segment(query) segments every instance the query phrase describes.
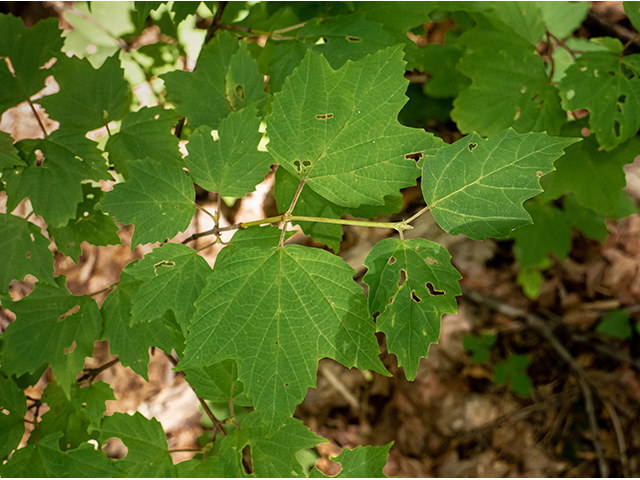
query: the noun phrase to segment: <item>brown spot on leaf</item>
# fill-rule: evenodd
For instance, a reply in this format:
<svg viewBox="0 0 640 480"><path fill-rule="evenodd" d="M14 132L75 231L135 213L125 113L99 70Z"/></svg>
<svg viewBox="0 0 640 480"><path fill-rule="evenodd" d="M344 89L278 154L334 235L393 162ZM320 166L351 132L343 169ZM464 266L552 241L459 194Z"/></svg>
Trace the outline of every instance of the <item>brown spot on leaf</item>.
<svg viewBox="0 0 640 480"><path fill-rule="evenodd" d="M334 114L332 113L328 113L326 114L322 114L316 115L316 119L325 120L333 118Z"/></svg>

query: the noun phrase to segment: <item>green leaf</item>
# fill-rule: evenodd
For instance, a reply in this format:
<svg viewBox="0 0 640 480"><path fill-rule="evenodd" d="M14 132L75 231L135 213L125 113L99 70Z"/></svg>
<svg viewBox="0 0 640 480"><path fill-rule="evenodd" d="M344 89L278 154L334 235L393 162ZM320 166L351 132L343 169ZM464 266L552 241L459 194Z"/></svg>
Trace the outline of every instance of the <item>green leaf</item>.
<svg viewBox="0 0 640 480"><path fill-rule="evenodd" d="M42 402L47 404L49 410L42 416L42 420L39 425L39 436L45 436L61 432L60 444L63 450L75 449L85 442L92 438L90 434L94 429L99 428L106 409L106 401L116 399L110 386L101 380L81 389L77 383L72 384L70 398L68 398L62 388L54 381L47 386L43 393Z"/></svg>
<svg viewBox="0 0 640 480"><path fill-rule="evenodd" d="M437 143L433 136L423 131L402 126L397 121L397 114L408 99L404 94L408 82L401 77L404 70L401 49L393 47L344 65L340 70L334 71L323 57L308 52L301 64L287 80L281 92L275 94L272 106L273 112L267 119L267 130L270 140L267 148L276 161L292 175L306 180L306 186L334 204L355 208L361 204L382 205L386 195L397 195L399 189L413 185L416 174L415 161L404 158L406 154L434 147ZM416 142L421 144L420 150L415 149Z"/></svg>
<svg viewBox="0 0 640 480"><path fill-rule="evenodd" d="M134 224L135 228L132 239L132 246L166 240L187 229L195 212L195 193L193 185L186 173L180 168L146 159L129 162L128 169L130 177L126 182L115 185L113 191L107 192L100 203L102 210L115 217L116 221L126 224Z"/></svg>
<svg viewBox="0 0 640 480"><path fill-rule="evenodd" d="M544 17L542 16L539 5L540 2L494 2L495 8L493 15L506 24L515 32L533 46L535 46L544 39L545 31Z"/></svg>
<svg viewBox="0 0 640 480"><path fill-rule="evenodd" d="M604 215L593 210L580 205L574 195L570 194L564 197L563 202L563 206L568 222L587 236L600 242L604 242L610 233L606 224Z"/></svg>
<svg viewBox="0 0 640 480"><path fill-rule="evenodd" d="M372 54L396 43L391 35L383 29L381 24L364 19L360 13L350 15L338 16L330 19L316 18L306 23L298 33L298 38L308 40L313 51L324 56L333 69L338 69L344 65L347 60L357 61L369 54ZM325 43L317 44L311 39L323 38Z"/></svg>
<svg viewBox="0 0 640 480"><path fill-rule="evenodd" d="M0 467L0 474L4 477L69 477L104 478L117 476L118 472L114 467L112 460L108 459L104 453L95 449L94 445L85 443L77 449L61 452L58 444L63 432L58 432L40 439L36 445L29 445L16 451L8 461Z"/></svg>
<svg viewBox="0 0 640 480"><path fill-rule="evenodd" d="M271 169L272 159L269 154L257 150L263 134L258 131L260 124L260 118L256 116L255 108L251 106L237 112L233 112L221 121L218 129L219 141L214 141L210 127L202 126L190 135L187 147L189 154L186 158L189 174L200 187L212 192L217 192L222 195L241 198L255 190L256 185L262 182Z"/></svg>
<svg viewBox="0 0 640 480"><path fill-rule="evenodd" d="M527 367L531 364L527 356L514 354L510 355L508 359L497 364L494 370L494 380L499 384L509 381L510 386L515 393L523 397L529 397L532 384L531 379L526 372Z"/></svg>
<svg viewBox="0 0 640 480"><path fill-rule="evenodd" d="M536 2L548 30L559 39L563 39L571 34L581 26L589 11L589 4L586 2L560 1L549 2L543 1Z"/></svg>
<svg viewBox="0 0 640 480"><path fill-rule="evenodd" d="M440 330L440 319L444 313L456 313L457 309L456 296L462 294L458 282L462 277L450 262L450 256L445 248L435 243L422 239L401 240L388 238L377 243L366 258L364 265L369 269L363 280L369 287L369 313L381 312L376 322L378 331L386 334L388 352L396 354L399 366L404 366L407 379L411 380L415 379L420 359L427 356L430 344L438 342Z"/></svg>
<svg viewBox="0 0 640 480"><path fill-rule="evenodd" d="M471 334L463 336L462 342L463 348L471 352L473 362L478 363L485 363L489 358L490 353L489 348L495 344L496 340L496 335L488 335L484 334L479 337Z"/></svg>
<svg viewBox="0 0 640 480"><path fill-rule="evenodd" d="M200 368L186 368L182 371L185 373L185 379L195 391L197 395L205 399L215 402L224 403L228 402L232 397L234 405L253 405L244 391L243 383L237 380L237 366L233 360L224 360L224 361L208 366Z"/></svg>
<svg viewBox="0 0 640 480"><path fill-rule="evenodd" d="M602 151L599 146L594 136L590 135L577 144L567 148L566 153L556 163L556 170L544 180L544 195L550 198L557 198L564 193L573 193L578 201L585 207L609 216L613 215L619 204L621 191L626 185L625 175L622 167L626 164L632 162L640 150L640 140L636 137L629 140L611 152ZM581 122L563 132L565 136L579 135L579 126L585 124Z"/></svg>
<svg viewBox="0 0 640 480"><path fill-rule="evenodd" d="M49 242L41 232L40 228L24 219L10 214L0 214L0 242L1 262L3 266L0 270L0 294L7 294L11 280L22 281L28 273L34 275L40 282L54 284L53 254L48 248Z"/></svg>
<svg viewBox="0 0 640 480"><path fill-rule="evenodd" d="M9 374L20 375L27 372L34 372L44 363L50 364L59 384L69 397L71 384L75 382L76 374L83 369L85 358L92 355L95 341L99 339L102 328L100 312L95 301L89 296L79 297L71 295L64 287L65 277L59 276L55 287L38 282L31 294L17 302L3 301L3 306L16 314L16 320L9 325L2 336L5 343L2 352L2 369ZM68 313L76 306L80 307L76 313ZM67 313L62 322L58 319Z"/></svg>
<svg viewBox="0 0 640 480"><path fill-rule="evenodd" d="M215 265L220 266L225 262L237 251L252 247L268 248L278 246L281 234L281 229L274 226L263 226L261 227L251 227L246 229L242 229L235 232L228 245L221 250L216 258ZM288 231L285 235L285 241L291 237L296 232Z"/></svg>
<svg viewBox="0 0 640 480"><path fill-rule="evenodd" d="M623 308L618 310L610 311L604 316L596 327L596 331L599 333L603 333L617 339L627 339L631 337L632 331L628 314Z"/></svg>
<svg viewBox="0 0 640 480"><path fill-rule="evenodd" d="M101 311L104 321L104 330L102 338L108 340L111 354L118 356L123 367L129 366L134 372L148 380L149 349L151 345L158 347L169 354L173 347L173 342L169 331L158 321L130 325L131 312L133 299L142 282L129 275L125 269L122 274L115 290L108 295L102 306Z"/></svg>
<svg viewBox="0 0 640 480"><path fill-rule="evenodd" d="M568 222L565 214L551 203L543 203L535 201L526 202L525 208L531 216L533 224L526 225L512 232L511 237L515 239L514 251L518 262L522 269L527 269L535 267L542 261L547 258L549 253L553 253L562 260L567 259L571 244L571 227Z"/></svg>
<svg viewBox="0 0 640 480"><path fill-rule="evenodd" d="M213 364L226 359L234 359L238 365L239 377L270 429L277 429L303 399L307 389L315 384L317 364L320 358L331 357L346 366L386 372L378 357L379 349L374 333L376 328L368 315L364 295L352 279L353 271L343 260L325 251L293 245L282 247L240 249L215 269L196 304L196 310L187 339L184 359L180 363L180 368L195 368Z"/></svg>
<svg viewBox="0 0 640 480"><path fill-rule="evenodd" d="M497 43L503 41L503 34L494 28L482 23L461 36L458 41L469 49L466 55L460 59L457 69L472 80L472 84L461 92L455 100L451 116L463 133L476 132L484 136L493 135L509 127L513 127L519 133L545 131L552 135L557 135L566 119L566 113L562 110L557 89L549 84L543 61L531 46L524 46L513 42L511 37L506 43Z"/></svg>
<svg viewBox="0 0 640 480"><path fill-rule="evenodd" d="M47 111L50 117L60 122L67 131L73 130L84 133L104 126L121 115L127 103L128 84L124 78L123 73L118 56L114 55L106 60L99 69L94 69L88 60L75 57L60 56L57 61L61 63L57 67L55 78L60 87L60 93L42 98L39 102Z"/></svg>
<svg viewBox="0 0 640 480"><path fill-rule="evenodd" d="M117 233L119 229L110 217L104 214L96 205L103 195L102 189L93 187L89 184L82 184L84 199L77 207L76 218L70 220L63 228L49 227L49 232L54 238L59 252L71 258L77 263L82 252L81 244L85 241L90 244L98 246L115 245L123 243Z"/></svg>
<svg viewBox="0 0 640 480"><path fill-rule="evenodd" d="M17 167L3 172L3 178L7 186L7 209L11 212L25 197L29 198L36 214L43 216L48 226L61 227L76 216L77 205L83 200L81 182L88 179L96 180L111 179L108 173L106 162L97 148L96 144L83 136L58 130L43 140L25 140L17 144L29 166Z"/></svg>
<svg viewBox="0 0 640 480"><path fill-rule="evenodd" d="M174 111L163 109L159 107L147 107L130 113L123 120L119 132L109 138L106 145L106 150L109 154L109 160L126 179L129 175L127 167L130 162L147 157L156 162L183 168L184 164L179 148L179 139L171 133L171 129L177 122L179 117Z"/></svg>
<svg viewBox="0 0 640 480"><path fill-rule="evenodd" d="M0 131L0 170L2 170L16 166L26 166L23 160L17 155L18 151L13 145L13 140L11 136L4 132Z"/></svg>
<svg viewBox="0 0 640 480"><path fill-rule="evenodd" d="M143 281L134 297L131 312L131 324L143 322L149 322L159 319L168 310L172 310L178 322L185 333L188 325L195 310L194 303L205 285L207 276L212 272L206 260L193 249L185 245L172 243L167 243L149 253L141 260L127 267L126 271L135 278Z"/></svg>
<svg viewBox="0 0 640 480"><path fill-rule="evenodd" d="M640 55L636 54L623 57L607 52L586 52L567 69L558 87L562 98L562 105L566 110L585 109L589 110L589 125L599 144L608 152L635 135L640 127L640 77Z"/></svg>
<svg viewBox="0 0 640 480"><path fill-rule="evenodd" d="M316 468L312 469L310 476L312 478L380 478L385 477L383 469L386 465L389 451L394 442L380 446L358 446L353 449L346 448L336 457L331 457L332 461L340 463L342 468L339 474L333 477L326 476Z"/></svg>
<svg viewBox="0 0 640 480"><path fill-rule="evenodd" d="M167 73L161 76L164 81L169 98L175 105L178 113L188 118L189 124L195 127L206 125L216 129L223 118L233 111L237 111L257 101L261 107L266 103L267 95L264 91L264 81L255 61L251 58L244 42L240 43L230 32L222 30L203 48L198 61L198 68L193 72L176 71Z"/></svg>
<svg viewBox="0 0 640 480"><path fill-rule="evenodd" d="M63 41L60 36L61 32L58 28L58 21L54 18L39 21L29 29L25 27L21 18L17 18L12 15L1 14L0 19L0 30L3 34L0 38L0 58L7 57L13 69L13 73L4 59L0 64L0 83L3 87L0 91L0 113L25 101L44 88L44 81L53 71L44 67L50 60L60 54Z"/></svg>
<svg viewBox="0 0 640 480"><path fill-rule="evenodd" d="M167 2L156 0L150 1L136 1L134 2L136 13L135 21L136 25L136 32L142 32L146 26L146 21L150 15L152 10L157 10L159 6Z"/></svg>
<svg viewBox="0 0 640 480"><path fill-rule="evenodd" d="M0 460L5 459L13 450L17 448L25 432L25 425L24 420L27 410L27 404L25 395L17 385L13 379L7 378L0 372L0 409L3 413L0 417Z"/></svg>
<svg viewBox="0 0 640 480"><path fill-rule="evenodd" d="M579 140L566 138L553 138L544 133L517 134L514 130L508 129L486 140L474 133L438 151L435 156L425 158L421 185L424 198L439 225L450 234L463 234L475 240L480 240L490 236L499 238L507 236L512 230L531 222L528 214L521 203L542 191L538 178L553 169L553 162L562 155L563 149Z"/></svg>
<svg viewBox="0 0 640 480"><path fill-rule="evenodd" d="M541 290L541 285L544 280L544 278L540 271L536 269L522 269L517 276L516 283L521 286L526 296L534 300L540 296Z"/></svg>
<svg viewBox="0 0 640 480"><path fill-rule="evenodd" d="M462 90L469 85L470 81L457 70L456 66L465 53L464 47L457 43L451 43L446 45L428 44L422 49L424 57L425 66L430 78L424 86L424 92L430 96L436 98L440 98L457 97Z"/></svg>
<svg viewBox="0 0 640 480"><path fill-rule="evenodd" d="M623 1L623 8L625 13L632 24L636 29L636 30L640 31L640 2L634 1Z"/></svg>
<svg viewBox="0 0 640 480"><path fill-rule="evenodd" d="M132 416L121 413L115 413L111 416L105 417L100 428L100 441L102 445L110 438L119 437L128 449L125 457L114 462L114 466L125 477L175 477L175 468L168 447L165 433L160 423L155 419L146 419L141 413L137 412Z"/></svg>

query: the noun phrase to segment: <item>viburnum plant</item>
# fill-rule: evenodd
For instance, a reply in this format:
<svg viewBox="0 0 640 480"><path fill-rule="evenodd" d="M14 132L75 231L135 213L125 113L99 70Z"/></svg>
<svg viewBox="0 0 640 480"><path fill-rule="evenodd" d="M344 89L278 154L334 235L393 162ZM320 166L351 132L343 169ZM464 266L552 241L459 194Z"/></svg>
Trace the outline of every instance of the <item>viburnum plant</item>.
<svg viewBox="0 0 640 480"><path fill-rule="evenodd" d="M315 382L319 359L332 358L342 365L389 375L380 358L379 332L409 380L415 379L419 362L438 339L442 314L455 313L460 277L443 245L403 235L428 212L446 232L478 240L514 238L525 290L534 297L550 252L566 258L572 225L597 239L606 234L605 218L630 214L631 202L623 195L624 166L640 152L640 58L617 38L578 38L572 35L588 14L589 4L568 2L348 2L288 3L151 1L125 7L128 16L115 27L96 5L72 7L65 17L76 29L60 32L57 19L46 19L29 28L12 15L0 15L0 112L27 101L41 128L41 138L15 140L0 131L0 170L7 212L0 214L0 300L17 317L0 337L0 474L4 476L323 476L316 468L306 471L295 455L324 441L292 415ZM193 459L173 465L161 424L138 413L104 416L105 401L113 398L111 387L100 381L80 388L78 377L97 340L106 340L121 363L146 378L150 346L167 352L201 399L230 404L231 418L215 418L213 438ZM78 262L82 242L102 246L120 243L117 223L134 226L131 246L159 242L144 258L128 264L100 307L91 295L75 296L66 289L64 276L54 277L53 249ZM179 243L169 241L188 228L196 211L194 184L221 197L242 198L254 190L274 166L278 216L222 227L219 209L209 212L216 225ZM354 270L338 255L344 224L389 229L398 233L376 244L365 259L367 293L353 280ZM348 448L336 458L343 476L381 476L389 445ZM41 402L48 405L22 449L17 449L25 431L25 415L33 402L22 391L38 380L48 366L55 378L45 389ZM196 238L236 231L217 257L213 270L191 245ZM402 189L420 184L426 207L395 223L374 220L402 210ZM452 119L464 136L450 145L424 128L427 118ZM329 249L287 244L289 224L294 224ZM9 284L29 274L37 278L33 292L15 302L9 294ZM139 107L131 87L146 81L156 93L157 106ZM427 21L450 24L443 42L424 45ZM116 436L129 448L123 459L111 459L98 447ZM161 29L160 41L143 47L137 40L147 28ZM50 75L60 92L32 101ZM34 104L39 104L60 127L48 132ZM640 25L638 5L624 4L632 25ZM108 134L106 141L92 142L86 133L103 128ZM197 56L195 67L178 69L181 59ZM19 217L14 210L27 199L30 214ZM196 8L207 31L194 28ZM112 191L101 190L103 180L117 181ZM179 140L188 140L186 157L179 150ZM408 84L425 71L427 82ZM46 230L32 222L41 216Z"/></svg>

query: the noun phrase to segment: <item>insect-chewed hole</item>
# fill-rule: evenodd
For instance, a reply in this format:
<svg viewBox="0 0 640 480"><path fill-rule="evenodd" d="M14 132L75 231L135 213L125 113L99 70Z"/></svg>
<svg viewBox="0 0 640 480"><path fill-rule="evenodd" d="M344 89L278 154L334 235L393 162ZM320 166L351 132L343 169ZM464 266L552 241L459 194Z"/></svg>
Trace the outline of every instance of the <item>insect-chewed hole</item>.
<svg viewBox="0 0 640 480"><path fill-rule="evenodd" d="M253 473L252 458L251 449L250 445L246 445L242 451L242 466L243 470L246 475L250 475Z"/></svg>
<svg viewBox="0 0 640 480"><path fill-rule="evenodd" d="M400 278L398 284L399 287L402 287L405 282L407 278L406 270L402 269L400 271Z"/></svg>
<svg viewBox="0 0 640 480"><path fill-rule="evenodd" d="M468 146L469 151L472 152L478 145L477 143L471 142L473 143L469 143Z"/></svg>
<svg viewBox="0 0 640 480"><path fill-rule="evenodd" d="M116 437L111 437L113 438L109 438L102 448L103 452L106 454L107 458L114 459L122 459L127 455L128 451L128 447L123 443L121 439Z"/></svg>
<svg viewBox="0 0 640 480"><path fill-rule="evenodd" d="M311 166L311 161L309 160L304 160L302 163L303 167L307 168Z"/></svg>
<svg viewBox="0 0 640 480"><path fill-rule="evenodd" d="M351 36L347 35L346 37L347 41L352 42L360 42L362 39L359 37Z"/></svg>
<svg viewBox="0 0 640 480"><path fill-rule="evenodd" d="M237 85L235 89L235 93L237 97L243 100L244 100L245 96L245 89L243 85Z"/></svg>
<svg viewBox="0 0 640 480"><path fill-rule="evenodd" d="M606 73L610 76L616 76L616 72L614 71L609 71Z"/></svg>
<svg viewBox="0 0 640 480"><path fill-rule="evenodd" d="M327 120L333 118L334 114L332 113L328 113L326 114L320 114L316 115L316 119L325 120Z"/></svg>
<svg viewBox="0 0 640 480"><path fill-rule="evenodd" d="M294 166L296 170L301 174L302 168L301 164L299 160L295 160L293 163Z"/></svg>
<svg viewBox="0 0 640 480"><path fill-rule="evenodd" d="M624 103L626 100L626 95L622 94L617 98L617 102L620 103Z"/></svg>
<svg viewBox="0 0 640 480"><path fill-rule="evenodd" d="M396 258L392 256L391 256L388 262L389 265L393 265L396 261Z"/></svg>
<svg viewBox="0 0 640 480"><path fill-rule="evenodd" d="M427 282L426 285L427 288L431 296L432 295L436 296L440 295L444 295L445 293L444 291L436 290L431 282Z"/></svg>
<svg viewBox="0 0 640 480"><path fill-rule="evenodd" d="M409 159L411 159L417 162L421 159L423 158L424 151L418 151L418 152L408 153L404 155L404 158L408 160Z"/></svg>
<svg viewBox="0 0 640 480"><path fill-rule="evenodd" d="M421 299L416 295L415 290L412 290L411 292L411 296L412 300L416 302L416 303L420 303L421 301Z"/></svg>
<svg viewBox="0 0 640 480"><path fill-rule="evenodd" d="M614 134L616 137L620 137L620 130L621 126L619 122L618 121L614 121L613 127L614 129Z"/></svg>
<svg viewBox="0 0 640 480"><path fill-rule="evenodd" d="M36 149L34 153L35 153L36 161L36 166L41 166L44 162L45 158L44 154L40 149Z"/></svg>

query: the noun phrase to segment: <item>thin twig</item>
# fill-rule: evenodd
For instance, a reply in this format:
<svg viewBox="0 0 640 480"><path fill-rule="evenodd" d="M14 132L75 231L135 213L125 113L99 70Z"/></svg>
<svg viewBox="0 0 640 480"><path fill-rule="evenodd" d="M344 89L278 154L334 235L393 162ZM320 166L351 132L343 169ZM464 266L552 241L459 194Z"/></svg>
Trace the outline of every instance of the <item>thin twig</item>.
<svg viewBox="0 0 640 480"><path fill-rule="evenodd" d="M286 229L287 225L291 220L287 217L291 217L292 213L299 198L302 190L306 182L305 178L301 179L301 180L293 199L292 202L287 211L283 216L283 222L281 234L279 244L280 247L283 247L285 239L286 233Z"/></svg>
<svg viewBox="0 0 640 480"><path fill-rule="evenodd" d="M117 282L115 283L110 285L98 291L88 294L88 296L93 296L98 295L114 288L117 286Z"/></svg>
<svg viewBox="0 0 640 480"><path fill-rule="evenodd" d="M29 99L28 103L33 113L36 118L39 125L44 134L45 138L49 135L48 134L36 110L33 104Z"/></svg>
<svg viewBox="0 0 640 480"><path fill-rule="evenodd" d="M603 403L605 407L609 412L616 435L620 454L620 460L623 472L623 476L626 478L631 478L629 463L623 429L618 415L614 405L606 399L602 398Z"/></svg>
<svg viewBox="0 0 640 480"><path fill-rule="evenodd" d="M343 397L350 405L356 414L359 412L360 408L359 402L355 395L351 392L337 376L333 374L330 370L324 363L320 363L319 368L320 372L334 388L338 393L340 393Z"/></svg>
<svg viewBox="0 0 640 480"><path fill-rule="evenodd" d="M80 383L88 379L90 384L95 377L103 371L120 362L119 358L115 357L115 358L105 364L101 366L96 368L86 369L82 370L85 372L76 382Z"/></svg>
<svg viewBox="0 0 640 480"><path fill-rule="evenodd" d="M225 8L228 2L223 0L219 0L218 3L218 7L214 16L212 22L207 31L204 42L205 46L211 40L218 30L220 30L224 25L221 20Z"/></svg>

